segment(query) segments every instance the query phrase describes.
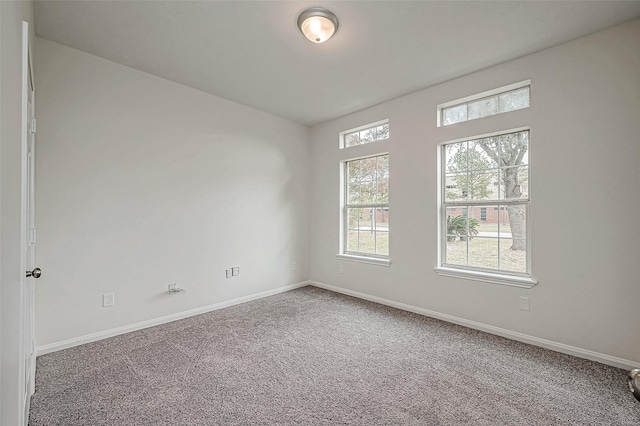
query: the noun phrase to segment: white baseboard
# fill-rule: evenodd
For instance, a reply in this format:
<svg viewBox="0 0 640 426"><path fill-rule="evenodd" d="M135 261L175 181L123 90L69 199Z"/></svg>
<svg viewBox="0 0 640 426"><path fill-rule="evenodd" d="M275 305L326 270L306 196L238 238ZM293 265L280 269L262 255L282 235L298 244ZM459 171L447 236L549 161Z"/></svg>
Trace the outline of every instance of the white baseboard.
<svg viewBox="0 0 640 426"><path fill-rule="evenodd" d="M434 318L471 328L525 343L582 358L587 359L626 370L630 370L636 368L640 368L640 363L560 343L477 322L398 302L326 284L314 281L309 281L310 285L343 294L378 303L399 309Z"/></svg>
<svg viewBox="0 0 640 426"><path fill-rule="evenodd" d="M640 367L640 363L548 340L481 323L378 297L314 281L305 281L226 301L150 320L99 332L38 347L36 351L37 355L42 355L138 330L205 313L281 293L309 285L362 299L456 324L544 348L628 370Z"/></svg>
<svg viewBox="0 0 640 426"><path fill-rule="evenodd" d="M37 347L36 352L38 356L53 352L123 334L130 332L155 326L224 308L281 293L309 285L309 281L304 281L297 283L284 286L258 293L186 311L124 326L66 340Z"/></svg>

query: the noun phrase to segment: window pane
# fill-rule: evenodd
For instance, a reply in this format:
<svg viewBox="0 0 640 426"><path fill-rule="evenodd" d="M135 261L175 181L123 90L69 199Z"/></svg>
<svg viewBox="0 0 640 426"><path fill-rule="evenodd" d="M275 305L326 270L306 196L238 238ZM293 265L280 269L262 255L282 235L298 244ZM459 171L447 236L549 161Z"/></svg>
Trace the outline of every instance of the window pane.
<svg viewBox="0 0 640 426"><path fill-rule="evenodd" d="M498 111L498 101L497 96L481 99L477 101L471 102L468 105L468 119L470 120L487 116L496 114Z"/></svg>
<svg viewBox="0 0 640 426"><path fill-rule="evenodd" d="M527 257L526 250L515 250L511 249L514 242L512 239L500 239L500 268L501 270L526 273L527 267L526 263L527 261ZM515 243L526 247L526 241L517 241L516 239Z"/></svg>
<svg viewBox="0 0 640 426"><path fill-rule="evenodd" d="M526 243L523 247L521 240L526 241L527 236L526 217L526 205L511 205L509 206L502 206L500 212L500 238L511 238L515 241L509 246L519 250L526 250Z"/></svg>
<svg viewBox="0 0 640 426"><path fill-rule="evenodd" d="M360 192L359 203L364 204L370 204L374 203L377 191L377 186L376 182L365 182L360 184Z"/></svg>
<svg viewBox="0 0 640 426"><path fill-rule="evenodd" d="M358 248L355 252L366 254L374 254L374 244L375 246L374 237L374 233L366 231L364 232L360 232L359 244Z"/></svg>
<svg viewBox="0 0 640 426"><path fill-rule="evenodd" d="M389 201L389 187L388 180L379 180L377 184L377 192L376 203L388 203Z"/></svg>
<svg viewBox="0 0 640 426"><path fill-rule="evenodd" d="M529 197L528 190L528 169L527 165L522 167L515 167L503 168L500 173L501 177L501 184L500 189L501 195L501 199L526 199Z"/></svg>
<svg viewBox="0 0 640 426"><path fill-rule="evenodd" d="M445 259L444 263L448 264L466 266L467 262L467 241L461 241L457 238L452 236L451 237L447 237Z"/></svg>
<svg viewBox="0 0 640 426"><path fill-rule="evenodd" d="M499 163L498 164L499 157L499 140L500 136L496 136L492 137L488 137L475 140L469 142L473 147L476 152L483 152L490 158L490 162L491 168L497 168ZM488 153L492 153L490 157Z"/></svg>
<svg viewBox="0 0 640 426"><path fill-rule="evenodd" d="M467 183L468 179L466 174L457 174L455 175L447 175L445 178L445 200L455 201L456 200L463 200L467 199Z"/></svg>
<svg viewBox="0 0 640 426"><path fill-rule="evenodd" d="M527 164L528 158L528 141L529 131L522 131L498 136L490 139L494 139L497 144L497 152L499 153L500 163L500 167L511 166L515 166Z"/></svg>
<svg viewBox="0 0 640 426"><path fill-rule="evenodd" d="M386 230L385 232L376 232L376 253L374 253L378 255L389 256L389 234Z"/></svg>
<svg viewBox="0 0 640 426"><path fill-rule="evenodd" d="M376 178L376 173L377 169L376 158L375 157L371 158L366 158L361 160L357 160L360 166L360 180L364 182L374 182Z"/></svg>
<svg viewBox="0 0 640 426"><path fill-rule="evenodd" d="M360 178L359 173L360 166L358 161L352 161L347 163L347 182L359 182Z"/></svg>
<svg viewBox="0 0 640 426"><path fill-rule="evenodd" d="M500 212L500 269L503 270L527 273L527 246L526 223L526 205L515 205L513 206L504 206Z"/></svg>
<svg viewBox="0 0 640 426"><path fill-rule="evenodd" d="M348 183L347 186L347 204L358 204L360 201L360 185L357 183Z"/></svg>
<svg viewBox="0 0 640 426"><path fill-rule="evenodd" d="M385 155L377 157L377 176L379 180L384 179L388 179L389 175L389 155Z"/></svg>
<svg viewBox="0 0 640 426"><path fill-rule="evenodd" d="M446 125L461 122L467 120L467 107L466 103L461 105L443 109L442 114L443 112L443 125Z"/></svg>
<svg viewBox="0 0 640 426"><path fill-rule="evenodd" d="M372 142L376 140L375 136L376 134L375 128L371 128L363 130L362 129L359 133L360 135L360 139L361 143L367 143Z"/></svg>
<svg viewBox="0 0 640 426"><path fill-rule="evenodd" d="M362 214L360 223L361 225L361 231L368 231L372 233L375 231L375 223L373 215L375 209L371 208L361 208Z"/></svg>
<svg viewBox="0 0 640 426"><path fill-rule="evenodd" d="M499 213L498 206L493 205L491 206L481 206L483 207L476 206L472 207L473 211L473 217L478 220L477 229L478 233L477 236L490 237L499 237L498 233Z"/></svg>
<svg viewBox="0 0 640 426"><path fill-rule="evenodd" d="M389 256L389 208L375 208L375 218L376 239L375 254Z"/></svg>
<svg viewBox="0 0 640 426"><path fill-rule="evenodd" d="M459 207L457 208L447 209L447 235L454 237L460 237L461 240L464 240L468 234L469 230L468 229L469 221L468 216L468 212L466 207ZM474 232L472 228L472 233Z"/></svg>
<svg viewBox="0 0 640 426"><path fill-rule="evenodd" d="M359 239L359 229L360 223L361 209L355 209L349 208L347 212L347 240L346 249L347 251L356 252L358 251Z"/></svg>
<svg viewBox="0 0 640 426"><path fill-rule="evenodd" d="M389 135L389 127L388 123L381 125L376 128L376 140L388 139Z"/></svg>
<svg viewBox="0 0 640 426"><path fill-rule="evenodd" d="M481 207L477 206L467 206L464 211L463 214L467 216L468 234L472 236L478 235L480 224Z"/></svg>
<svg viewBox="0 0 640 426"><path fill-rule="evenodd" d="M376 208L376 231L388 232L389 228L389 208L385 207Z"/></svg>
<svg viewBox="0 0 640 426"><path fill-rule="evenodd" d="M475 141L469 141L468 168L472 170L495 169L499 167L496 159L492 158L492 156L498 158L497 154L492 147L493 145L487 143L486 139L483 139ZM493 155L491 156L487 153L489 152Z"/></svg>
<svg viewBox="0 0 640 426"><path fill-rule="evenodd" d="M466 185L468 192L470 198L478 200L498 200L498 187L494 186L494 183L498 181L498 170L490 171L485 172L481 171L471 171L462 179L458 181L462 184L461 180L467 180Z"/></svg>
<svg viewBox="0 0 640 426"><path fill-rule="evenodd" d="M497 216L496 225L496 229L498 233L498 236L504 237L506 236L510 238L511 237L510 224L508 218L507 207L503 205L493 207L493 213Z"/></svg>
<svg viewBox="0 0 640 426"><path fill-rule="evenodd" d="M366 254L375 254L375 239L376 233L370 229L370 226L368 226L367 229L362 228L359 232L359 243L358 252Z"/></svg>
<svg viewBox="0 0 640 426"><path fill-rule="evenodd" d="M499 95L499 106L498 111L499 113L525 108L529 106L530 102L530 87L525 87L520 89L519 89L505 93Z"/></svg>
<svg viewBox="0 0 640 426"><path fill-rule="evenodd" d="M347 240L347 251L350 252L357 252L358 250L358 231L356 230L350 230L348 231Z"/></svg>
<svg viewBox="0 0 640 426"><path fill-rule="evenodd" d="M462 142L460 143L455 143L446 145L445 150L445 155L446 173L452 173L466 171L468 167L467 164L467 142Z"/></svg>
<svg viewBox="0 0 640 426"><path fill-rule="evenodd" d="M383 156L377 157L377 170L376 174L377 180L377 191L375 201L377 203L388 203L389 193L389 158L388 154Z"/></svg>
<svg viewBox="0 0 640 426"><path fill-rule="evenodd" d="M356 133L350 133L345 135L344 138L345 143L345 147L349 147L357 145L360 143L359 136L359 132L354 132Z"/></svg>
<svg viewBox="0 0 640 426"><path fill-rule="evenodd" d="M472 237L469 242L469 266L491 269L498 269L498 239L492 238L476 237Z"/></svg>

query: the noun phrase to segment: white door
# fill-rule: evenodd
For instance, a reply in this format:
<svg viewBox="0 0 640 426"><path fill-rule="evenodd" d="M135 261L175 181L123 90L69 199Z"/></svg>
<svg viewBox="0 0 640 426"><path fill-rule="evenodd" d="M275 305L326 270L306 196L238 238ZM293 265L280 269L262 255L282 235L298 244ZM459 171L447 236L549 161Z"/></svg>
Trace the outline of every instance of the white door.
<svg viewBox="0 0 640 426"><path fill-rule="evenodd" d="M30 398L35 390L35 351L34 328L34 279L40 277L40 270L34 264L36 231L35 233L34 195L35 183L34 179L35 151L35 135L36 127L34 101L35 95L29 51L29 31L27 22L23 22L23 56L22 60L23 72L22 91L23 98L22 169L22 254L23 274L21 280L21 307L21 352L19 369L21 378L20 389L23 406L21 425L27 425Z"/></svg>

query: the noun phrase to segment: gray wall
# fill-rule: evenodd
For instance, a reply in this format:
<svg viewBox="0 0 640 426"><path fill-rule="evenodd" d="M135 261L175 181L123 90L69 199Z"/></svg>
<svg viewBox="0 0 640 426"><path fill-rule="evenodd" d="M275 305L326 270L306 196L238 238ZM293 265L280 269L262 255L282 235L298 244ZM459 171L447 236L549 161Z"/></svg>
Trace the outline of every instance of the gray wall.
<svg viewBox="0 0 640 426"><path fill-rule="evenodd" d="M0 59L0 90L1 94L0 119L0 249L0 363L0 425L17 425L20 411L19 378L18 369L20 341L20 277L24 272L21 267L21 185L22 79L22 20L29 22L33 40L33 4L28 1L15 2L3 0L0 4Z"/></svg>
<svg viewBox="0 0 640 426"><path fill-rule="evenodd" d="M37 258L44 273L36 291L36 338L39 346L50 344L206 306L308 280L308 128L262 112L39 38L36 53L38 124L36 213L38 230ZM102 293L115 292L115 307L101 308ZM240 276L226 280L225 269L240 265ZM186 292L169 296L166 285L174 282ZM292 272L292 262L297 262L297 270Z"/></svg>
<svg viewBox="0 0 640 426"><path fill-rule="evenodd" d="M441 84L311 128L311 280L490 326L639 363L640 347L636 338L640 325L638 264L640 193L637 187L640 177L640 20L626 24ZM532 271L539 284L530 290L439 276L433 271L437 261L437 203L436 146L443 141L531 125L531 213ZM392 265L388 268L336 259L339 237L339 161L375 152L390 151L390 245ZM531 108L441 128L436 128L436 105L527 79L532 79ZM338 149L338 132L389 117L391 140L344 150ZM531 297L531 312L518 310L518 296Z"/></svg>

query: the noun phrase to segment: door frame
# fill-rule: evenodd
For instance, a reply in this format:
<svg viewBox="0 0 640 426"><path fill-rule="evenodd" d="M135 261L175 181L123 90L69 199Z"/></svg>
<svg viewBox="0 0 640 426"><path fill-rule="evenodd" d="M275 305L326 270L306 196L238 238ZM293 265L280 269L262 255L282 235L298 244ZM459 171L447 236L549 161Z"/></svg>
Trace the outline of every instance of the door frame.
<svg viewBox="0 0 640 426"><path fill-rule="evenodd" d="M21 172L21 258L20 295L20 318L19 361L18 365L19 380L18 389L20 401L19 424L26 425L29 417L30 399L35 390L35 347L34 324L34 285L33 278L26 278L26 271L32 269L35 255L35 234L32 230L34 215L33 209L34 203L35 130L32 126L34 122L30 119L35 117L34 111L35 91L30 57L29 28L29 22L22 21L22 87Z"/></svg>

